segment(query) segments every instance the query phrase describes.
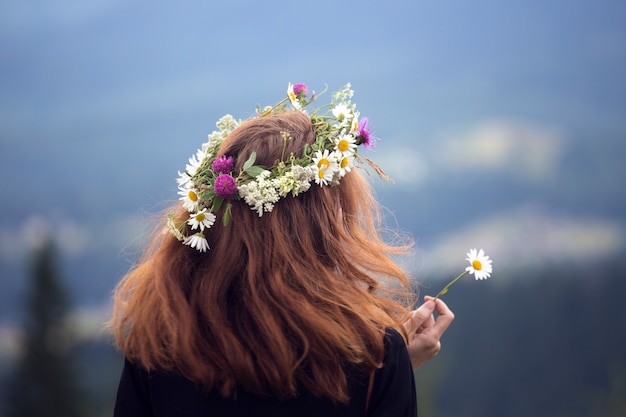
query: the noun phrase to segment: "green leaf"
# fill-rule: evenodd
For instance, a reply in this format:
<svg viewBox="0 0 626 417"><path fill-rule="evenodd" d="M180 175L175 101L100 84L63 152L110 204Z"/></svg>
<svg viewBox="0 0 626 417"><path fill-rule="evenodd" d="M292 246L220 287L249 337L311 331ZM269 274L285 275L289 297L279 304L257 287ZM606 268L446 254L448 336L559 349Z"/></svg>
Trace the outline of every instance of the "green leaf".
<svg viewBox="0 0 626 417"><path fill-rule="evenodd" d="M440 293L440 295L443 295L447 293L448 292L448 288L444 288Z"/></svg>
<svg viewBox="0 0 626 417"><path fill-rule="evenodd" d="M251 168L253 165L256 159L256 152L253 151L250 156L246 161L243 166L243 170L247 172L249 168Z"/></svg>
<svg viewBox="0 0 626 417"><path fill-rule="evenodd" d="M228 226L228 225L230 221L231 214L231 210L232 204L229 202L226 207L223 217L223 223L224 227Z"/></svg>
<svg viewBox="0 0 626 417"><path fill-rule="evenodd" d="M216 213L219 209L221 206L223 202L223 199L220 197L215 196L211 210L212 213Z"/></svg>
<svg viewBox="0 0 626 417"><path fill-rule="evenodd" d="M214 198L215 198L215 194L213 190L206 190L208 191L204 191L201 195L201 199L205 201L209 201Z"/></svg>
<svg viewBox="0 0 626 417"><path fill-rule="evenodd" d="M248 168L244 168L245 171L250 177L255 178L259 175L264 171L265 171L265 168L260 166L252 166Z"/></svg>

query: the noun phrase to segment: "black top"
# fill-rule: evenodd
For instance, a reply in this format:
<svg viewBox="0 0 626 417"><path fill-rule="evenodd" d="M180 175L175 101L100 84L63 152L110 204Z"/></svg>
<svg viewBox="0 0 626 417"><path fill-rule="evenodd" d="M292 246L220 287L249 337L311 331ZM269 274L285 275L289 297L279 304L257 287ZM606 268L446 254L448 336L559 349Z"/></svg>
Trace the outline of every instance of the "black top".
<svg viewBox="0 0 626 417"><path fill-rule="evenodd" d="M316 398L304 393L296 398L281 401L273 398L261 397L245 392L239 393L236 400L225 399L216 393L206 393L194 383L176 374L169 372L148 372L126 360L123 369L118 389L114 417L194 417L198 416L217 417L267 417L304 417L308 416L337 417L365 416L365 406L370 376L347 371L350 401L347 405L338 405L329 400ZM384 346L385 353L382 367L375 372L374 386L371 394L367 416L413 417L417 416L417 406L414 376L404 340L397 331L389 329L386 334Z"/></svg>

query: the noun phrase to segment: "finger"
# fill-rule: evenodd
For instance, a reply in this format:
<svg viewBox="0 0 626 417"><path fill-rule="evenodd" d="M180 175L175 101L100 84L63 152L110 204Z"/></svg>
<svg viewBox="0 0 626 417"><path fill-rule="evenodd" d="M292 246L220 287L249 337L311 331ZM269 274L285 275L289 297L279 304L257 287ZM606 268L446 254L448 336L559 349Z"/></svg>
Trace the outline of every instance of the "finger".
<svg viewBox="0 0 626 417"><path fill-rule="evenodd" d="M413 333L418 329L419 325L414 322L413 318L413 317L415 310L409 313L408 317L402 324L405 330L409 335Z"/></svg>
<svg viewBox="0 0 626 417"><path fill-rule="evenodd" d="M417 310L413 310L410 314L407 320L403 322L403 325L407 333L408 334L412 334L416 332L419 332L419 330L422 326L422 323L420 323L414 318L414 314L415 314ZM419 321L422 321L422 318L418 318Z"/></svg>
<svg viewBox="0 0 626 417"><path fill-rule="evenodd" d="M425 301L433 301L435 304L435 311L436 311L438 315L449 315L451 319L454 319L454 315L447 305L441 298L435 299L434 297L430 296L424 296Z"/></svg>
<svg viewBox="0 0 626 417"><path fill-rule="evenodd" d="M436 333L440 336L445 332L454 319L454 314L445 303L439 298L435 303L435 311L437 312L438 316L432 328Z"/></svg>
<svg viewBox="0 0 626 417"><path fill-rule="evenodd" d="M420 333L425 330L429 328L434 326L435 322L434 314L430 314L426 320L418 327L417 332L418 333Z"/></svg>
<svg viewBox="0 0 626 417"><path fill-rule="evenodd" d="M434 302L430 301L425 303L417 309L412 312L410 322L411 320L411 333L422 327L432 325L434 318L432 314L436 307Z"/></svg>
<svg viewBox="0 0 626 417"><path fill-rule="evenodd" d="M427 328L427 327L431 327L433 326L435 322L435 318L434 314L431 313L424 322L423 321L422 327Z"/></svg>

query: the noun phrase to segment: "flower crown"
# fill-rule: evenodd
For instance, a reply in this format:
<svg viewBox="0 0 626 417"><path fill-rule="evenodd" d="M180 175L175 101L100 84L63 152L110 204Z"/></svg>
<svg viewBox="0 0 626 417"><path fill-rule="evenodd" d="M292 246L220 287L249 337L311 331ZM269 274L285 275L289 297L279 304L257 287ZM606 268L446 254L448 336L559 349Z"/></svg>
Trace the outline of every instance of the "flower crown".
<svg viewBox="0 0 626 417"><path fill-rule="evenodd" d="M364 159L383 179L392 180L370 160L357 153L357 145L371 150L377 140L368 126L368 118L362 118L351 100L353 92L349 83L333 94L331 103L311 111L310 116L315 134L315 143L305 146L301 156L285 155L272 167L255 165L256 153L252 153L243 165L242 171L235 176L233 157L228 155L216 156L221 143L241 122L228 115L223 116L216 124L218 129L208 136L208 141L190 158L184 172L179 172L178 187L183 206L189 213L189 218L181 222L174 213L170 214L168 221L169 230L177 239L201 252L208 250L209 246L203 232L214 224L218 210L226 202L222 220L225 226L230 222L232 201L243 199L260 217L266 212L271 212L276 202L289 194L295 196L308 190L313 182L320 187L337 185L343 176L350 172L357 159ZM276 105L257 109L257 118L284 112L289 104L294 109L307 114L306 108L318 98L314 91L309 98L308 87L304 84L294 84L289 83L286 97ZM291 138L287 132L281 132L285 143ZM192 233L187 233L189 227Z"/></svg>

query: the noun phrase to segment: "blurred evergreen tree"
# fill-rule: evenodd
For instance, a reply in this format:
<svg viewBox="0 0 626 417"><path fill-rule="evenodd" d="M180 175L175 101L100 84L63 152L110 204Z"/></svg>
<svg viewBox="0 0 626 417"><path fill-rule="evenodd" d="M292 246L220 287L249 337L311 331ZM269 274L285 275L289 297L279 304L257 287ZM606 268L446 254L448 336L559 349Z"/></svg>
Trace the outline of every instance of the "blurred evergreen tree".
<svg viewBox="0 0 626 417"><path fill-rule="evenodd" d="M80 391L76 373L72 361L72 348L74 344L71 330L67 325L66 319L71 307L68 295L62 284L57 264L57 254L54 243L48 239L35 249L31 269L31 288L26 301L25 334L22 357L16 367L14 376L10 382L8 392L6 417L82 417L88 415L84 406L84 397Z"/></svg>

